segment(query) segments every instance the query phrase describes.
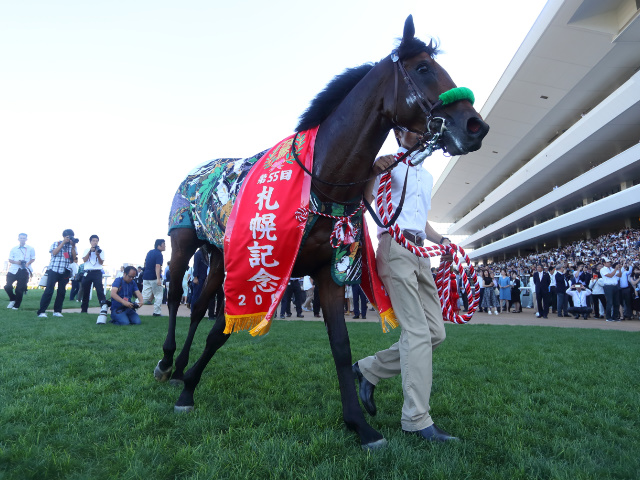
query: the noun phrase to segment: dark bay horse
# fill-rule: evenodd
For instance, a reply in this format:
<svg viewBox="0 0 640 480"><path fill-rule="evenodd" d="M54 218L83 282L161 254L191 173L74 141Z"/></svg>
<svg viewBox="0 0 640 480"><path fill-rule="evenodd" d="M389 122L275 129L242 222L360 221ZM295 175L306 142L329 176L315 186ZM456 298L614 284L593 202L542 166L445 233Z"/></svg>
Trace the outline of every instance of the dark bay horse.
<svg viewBox="0 0 640 480"><path fill-rule="evenodd" d="M438 99L440 95L457 87L449 75L434 59L437 49L432 42L428 45L414 37L413 18L408 16L400 45L393 53L374 65L365 65L349 70L337 77L314 99L296 127L297 133L319 125L314 154L312 191L322 202L360 203L366 181L371 175L371 167L390 130L394 127L419 133L426 139L432 138L431 120L438 118L441 135L436 146L452 155L465 154L479 149L489 128L476 111L467 97L443 105ZM378 448L387 443L382 435L368 424L359 405L354 382L350 344L343 311L344 286L338 286L331 277L332 248L329 241L334 220L319 217L299 252L292 273L293 277L311 276L319 289L321 305L337 373L343 409L343 419L347 426L358 434L362 447L366 449ZM194 391L206 366L216 352L227 340L224 315L218 316L208 336L203 354L188 371L184 373L192 341L198 325L206 310L208 300L224 282L223 249L199 238L195 228L176 228L170 232L172 247L170 274L173 279L182 279L190 259L198 247L204 245L210 255L210 272L199 301L192 307L190 327L185 345L177 358L172 380L183 381L183 389L175 406L176 411L190 411L194 405ZM172 370L175 341L176 314L180 301L181 281L172 281L168 297L169 317L169 331L163 347L164 356L156 368L155 375L158 380L167 380Z"/></svg>

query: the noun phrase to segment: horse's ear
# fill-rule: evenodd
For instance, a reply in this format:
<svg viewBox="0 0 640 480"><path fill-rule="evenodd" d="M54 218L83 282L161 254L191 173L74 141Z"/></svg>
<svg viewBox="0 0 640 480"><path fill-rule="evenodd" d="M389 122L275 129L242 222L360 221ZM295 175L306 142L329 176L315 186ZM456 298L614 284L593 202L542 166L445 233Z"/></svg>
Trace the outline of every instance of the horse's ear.
<svg viewBox="0 0 640 480"><path fill-rule="evenodd" d="M415 29L412 15L409 15L406 20L405 22L403 34L402 43L406 43L413 39L415 34Z"/></svg>

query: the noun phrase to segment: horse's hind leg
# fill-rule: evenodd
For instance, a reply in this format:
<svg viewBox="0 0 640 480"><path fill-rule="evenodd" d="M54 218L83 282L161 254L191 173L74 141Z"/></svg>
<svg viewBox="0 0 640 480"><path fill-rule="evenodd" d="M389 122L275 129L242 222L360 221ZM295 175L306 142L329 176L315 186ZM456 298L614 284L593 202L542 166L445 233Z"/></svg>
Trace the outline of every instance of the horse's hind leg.
<svg viewBox="0 0 640 480"><path fill-rule="evenodd" d="M224 312L220 312L207 338L204 352L191 368L184 374L184 387L174 408L175 412L188 412L194 409L194 392L201 378L201 376L208 363L219 348L222 347L231 334L224 334L225 324L225 319Z"/></svg>
<svg viewBox="0 0 640 480"><path fill-rule="evenodd" d="M340 391L343 410L343 418L346 425L349 429L353 430L359 435L361 443L363 449L369 450L381 448L387 443L383 436L367 423L357 398L352 367L352 359L349 338L344 317L344 287L340 287L331 279L330 268L326 265L314 277L317 286L319 286L320 299L338 377Z"/></svg>
<svg viewBox="0 0 640 480"><path fill-rule="evenodd" d="M191 315L191 321L188 334L183 347L180 353L176 359L175 370L171 378L172 384L182 383L184 372L189 360L189 354L193 339L199 324L206 312L210 300L218 289L221 287L224 279L224 269L222 252L213 246L210 257L210 271L203 289L202 293L196 303L192 304Z"/></svg>
<svg viewBox="0 0 640 480"><path fill-rule="evenodd" d="M172 249L170 271L170 276L172 280L169 285L169 289L167 303L169 314L169 323L167 335L163 347L164 356L158 363L154 371L154 377L159 381L166 381L169 377L173 364L173 357L176 349L175 334L177 314L182 294L182 281L190 260L202 241L198 239L195 230L183 228L185 229L175 229L170 233Z"/></svg>

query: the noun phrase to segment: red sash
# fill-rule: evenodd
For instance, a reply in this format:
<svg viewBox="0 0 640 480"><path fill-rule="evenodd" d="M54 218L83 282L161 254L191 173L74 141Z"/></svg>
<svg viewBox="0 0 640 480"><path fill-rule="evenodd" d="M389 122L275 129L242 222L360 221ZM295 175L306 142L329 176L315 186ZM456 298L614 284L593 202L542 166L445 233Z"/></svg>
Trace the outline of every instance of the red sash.
<svg viewBox="0 0 640 480"><path fill-rule="evenodd" d="M394 313L389 297L378 274L375 256L364 217L363 218L363 246L362 257L363 255L362 270L361 287L365 294L372 304L378 311L381 318L381 325L384 333L390 332L388 327L395 328L399 325Z"/></svg>
<svg viewBox="0 0 640 480"><path fill-rule="evenodd" d="M292 156L293 134L275 146L254 165L244 181L227 223L224 241L225 285L225 334L248 329L252 335L263 335L269 331L272 318L286 289L299 249L307 219L296 218L295 212L301 207L308 207L311 181ZM308 170L312 170L314 146L318 127L298 134L294 147L298 157Z"/></svg>

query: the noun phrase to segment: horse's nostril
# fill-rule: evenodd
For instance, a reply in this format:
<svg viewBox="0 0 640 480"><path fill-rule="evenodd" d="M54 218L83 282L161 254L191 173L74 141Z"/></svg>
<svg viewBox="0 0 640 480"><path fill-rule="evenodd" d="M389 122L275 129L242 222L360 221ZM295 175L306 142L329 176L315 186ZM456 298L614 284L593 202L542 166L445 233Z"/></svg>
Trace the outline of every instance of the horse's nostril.
<svg viewBox="0 0 640 480"><path fill-rule="evenodd" d="M467 131L473 134L477 134L482 128L482 123L478 118L474 117L468 120L467 125Z"/></svg>

